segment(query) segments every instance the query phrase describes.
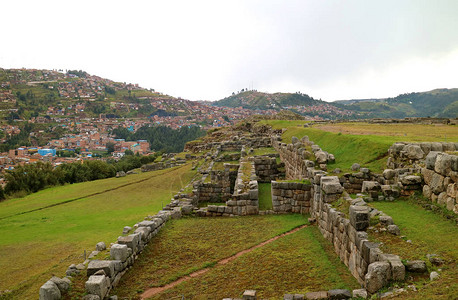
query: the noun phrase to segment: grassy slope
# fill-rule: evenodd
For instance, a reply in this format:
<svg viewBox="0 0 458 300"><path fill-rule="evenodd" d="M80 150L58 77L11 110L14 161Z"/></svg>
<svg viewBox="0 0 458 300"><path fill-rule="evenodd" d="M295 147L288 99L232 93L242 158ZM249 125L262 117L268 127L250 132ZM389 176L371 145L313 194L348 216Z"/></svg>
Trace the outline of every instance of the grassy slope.
<svg viewBox="0 0 458 300"><path fill-rule="evenodd" d="M320 128L303 128L304 121L295 121L274 120L261 122L271 124L275 129L287 128L283 135L284 142L291 142L292 135L300 138L306 135L324 150L335 155L337 163L328 165L329 169L340 168L345 171L349 170L352 164L356 162L376 172L381 171L386 162L386 157L382 157L387 153L388 148L395 142L400 141L444 141L447 135L447 141L454 141L458 140L458 130L455 126L414 125L404 124L396 124L384 125L360 123L346 123L327 125Z"/></svg>
<svg viewBox="0 0 458 300"><path fill-rule="evenodd" d="M115 178L46 190L34 195L12 201L18 203L17 211L23 210L22 201L26 201L30 197L37 202L42 201L46 202L51 195L56 193L54 201L59 201L59 197L79 195L89 191L104 190L108 187L118 186L120 182L136 181L140 178L152 177L151 179L114 190L68 203L21 215L6 218L0 221L0 278L0 290L11 289L15 290L14 298L29 299L36 298L40 286L53 274L62 276L69 264L83 261L82 255L85 249L90 253L97 242L102 241L109 243L115 241L124 226L133 224L141 220L148 214L153 214L161 209L162 203L166 204L172 195L188 182L194 173L189 164L182 167L160 171L162 176L156 176L157 172L151 172L139 175L132 175L122 178ZM6 205L8 201L0 204L0 211Z"/></svg>
<svg viewBox="0 0 458 300"><path fill-rule="evenodd" d="M402 234L412 241L412 245L399 238L394 238L387 239L386 233L379 236L377 240L384 241L387 252L400 255L403 259L421 259L427 261L426 254L436 254L447 261L446 265L441 266L442 270L440 279L433 282L429 282L429 278L423 281L421 280L416 282L417 287L422 287L417 294L411 294L405 295L406 298L415 297L419 299L426 299L437 298L450 299L458 294L458 270L457 266L458 258L458 231L453 222L446 220L439 215L426 210L410 201L404 201L401 200L393 202L373 202L371 205L393 217L394 222L400 227ZM431 271L438 268L429 266Z"/></svg>
<svg viewBox="0 0 458 300"><path fill-rule="evenodd" d="M334 288L346 288L353 289L359 286L342 263L336 258L335 254L324 248L323 245L328 245L319 232L316 227L309 227L301 230L291 235L283 237L272 243L248 253L225 265L217 265L204 275L181 284L172 289L154 297L153 299L167 299L181 295L194 299L220 299L228 297L240 297L245 289L256 289L259 298L266 299L280 299L286 293L305 293L311 291L326 290Z"/></svg>
<svg viewBox="0 0 458 300"><path fill-rule="evenodd" d="M133 176L128 176L114 179L112 178L99 180L88 182L72 184L61 186L53 187L34 193L22 198L11 199L0 203L1 210L0 213L0 219L32 210L39 209L50 205L54 205L60 203L77 198L84 197L93 194L102 192L110 189L117 188L121 185L129 184L156 176L168 171L170 170L163 170L153 173L144 173Z"/></svg>

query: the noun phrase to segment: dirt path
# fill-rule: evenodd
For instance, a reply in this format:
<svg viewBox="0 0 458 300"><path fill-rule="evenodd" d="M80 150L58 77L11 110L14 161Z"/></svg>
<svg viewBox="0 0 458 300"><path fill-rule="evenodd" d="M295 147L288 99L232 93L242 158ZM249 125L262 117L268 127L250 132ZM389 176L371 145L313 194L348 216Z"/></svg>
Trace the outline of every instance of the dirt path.
<svg viewBox="0 0 458 300"><path fill-rule="evenodd" d="M141 295L141 299L147 299L172 288L176 286L181 283L200 276L204 274L209 271L211 267L207 267L189 274L161 287L155 287L147 290ZM308 226L306 223L289 231L285 233L276 236L252 247L241 251L231 256L218 261L217 265L224 265L247 253L251 252L256 249L262 247L279 239L283 237L294 233Z"/></svg>

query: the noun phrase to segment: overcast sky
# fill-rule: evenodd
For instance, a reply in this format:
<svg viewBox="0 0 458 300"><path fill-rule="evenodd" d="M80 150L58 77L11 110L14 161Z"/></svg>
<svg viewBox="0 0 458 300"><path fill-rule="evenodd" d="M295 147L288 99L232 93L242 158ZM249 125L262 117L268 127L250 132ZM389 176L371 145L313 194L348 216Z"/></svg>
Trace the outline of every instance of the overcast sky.
<svg viewBox="0 0 458 300"><path fill-rule="evenodd" d="M444 88L458 87L458 1L421 0L409 1L327 1L321 0L231 1L164 1L60 1L2 1L0 48L0 68L80 69L116 81L136 83L178 97L194 100L218 100L240 89L250 87L267 92L302 92L327 101L356 98L377 98L395 96L401 93Z"/></svg>

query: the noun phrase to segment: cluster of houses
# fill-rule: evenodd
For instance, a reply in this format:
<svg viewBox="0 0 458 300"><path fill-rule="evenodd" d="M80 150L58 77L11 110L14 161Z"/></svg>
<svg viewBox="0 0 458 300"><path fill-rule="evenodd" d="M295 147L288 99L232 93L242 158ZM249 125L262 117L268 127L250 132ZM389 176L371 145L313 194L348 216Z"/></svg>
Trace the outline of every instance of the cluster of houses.
<svg viewBox="0 0 458 300"><path fill-rule="evenodd" d="M287 109L291 109L303 114L311 115L315 113L323 115L324 114L331 115L329 116L344 117L351 116L355 115L355 112L335 107L335 106L324 103L324 104L305 106L290 106L284 107ZM324 119L318 116L314 116L313 119L316 120L321 120Z"/></svg>

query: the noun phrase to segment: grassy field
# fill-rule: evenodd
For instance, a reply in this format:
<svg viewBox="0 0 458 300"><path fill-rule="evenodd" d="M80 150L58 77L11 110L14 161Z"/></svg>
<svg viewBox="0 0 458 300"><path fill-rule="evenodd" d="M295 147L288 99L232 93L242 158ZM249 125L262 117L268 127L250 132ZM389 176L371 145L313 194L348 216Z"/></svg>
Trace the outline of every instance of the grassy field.
<svg viewBox="0 0 458 300"><path fill-rule="evenodd" d="M259 201L259 210L271 210L273 206L272 202L271 189L271 183L259 183L258 187L259 193L259 197L258 195Z"/></svg>
<svg viewBox="0 0 458 300"><path fill-rule="evenodd" d="M121 298L137 299L147 288L160 286L175 280L185 275L208 266L214 266L203 276L181 284L172 289L157 296L157 299L165 299L184 294L186 299L220 299L231 296L239 296L245 289L254 288L265 298L276 297L277 299L286 292L300 292L341 287L354 288L358 286L355 279L350 275L344 265L335 257L330 247L315 227L304 228L293 234L283 237L272 243L244 255L224 265L214 265L218 261L296 227L307 222L306 218L300 215L279 215L275 216L260 216L237 218L210 218L200 219L188 218L174 221L167 225L144 252L134 268L127 273L114 293Z"/></svg>
<svg viewBox="0 0 458 300"><path fill-rule="evenodd" d="M421 299L453 299L458 293L458 270L457 266L458 260L458 232L457 227L453 222L442 217L415 204L413 200L399 200L394 202L373 202L371 205L391 216L401 230L401 235L406 236L405 238L395 237L387 233L381 233L376 235L376 240L384 243L382 248L385 252L400 255L401 258L410 260L421 259L428 262L429 271L442 269L441 276L437 281L430 282L428 274L425 276L417 276L412 280L408 281L408 284L415 284L419 290L417 293L408 293L402 297L408 299L414 298ZM445 259L446 263L439 267L432 266L428 261L426 254L437 254L440 258ZM407 243L406 240L411 240L413 243Z"/></svg>
<svg viewBox="0 0 458 300"><path fill-rule="evenodd" d="M336 159L336 163L328 165L328 169L340 168L344 171L348 171L353 163L359 163L375 172L379 172L385 167L387 150L394 142L403 141L458 141L458 130L457 126L433 125L403 124L389 124L345 123L319 125L309 128L303 128L304 121L269 120L261 122L268 124L277 129L284 128L288 128L283 134L283 138L285 142L290 143L293 135L301 139L304 135L309 136L310 140L316 143L324 150L335 155Z"/></svg>
<svg viewBox="0 0 458 300"><path fill-rule="evenodd" d="M13 290L12 299L32 299L37 298L39 287L53 275L63 276L67 267L73 263L82 262L84 249L90 253L99 241L114 242L124 226L133 224L143 219L146 215L155 213L168 203L171 196L188 183L195 173L189 164L181 167L141 174L71 185L44 190L20 199L13 199L0 203L0 209L3 218L0 222L0 290ZM21 214L23 212L29 211L31 207L39 210ZM74 198L79 199L66 203L61 203Z"/></svg>

